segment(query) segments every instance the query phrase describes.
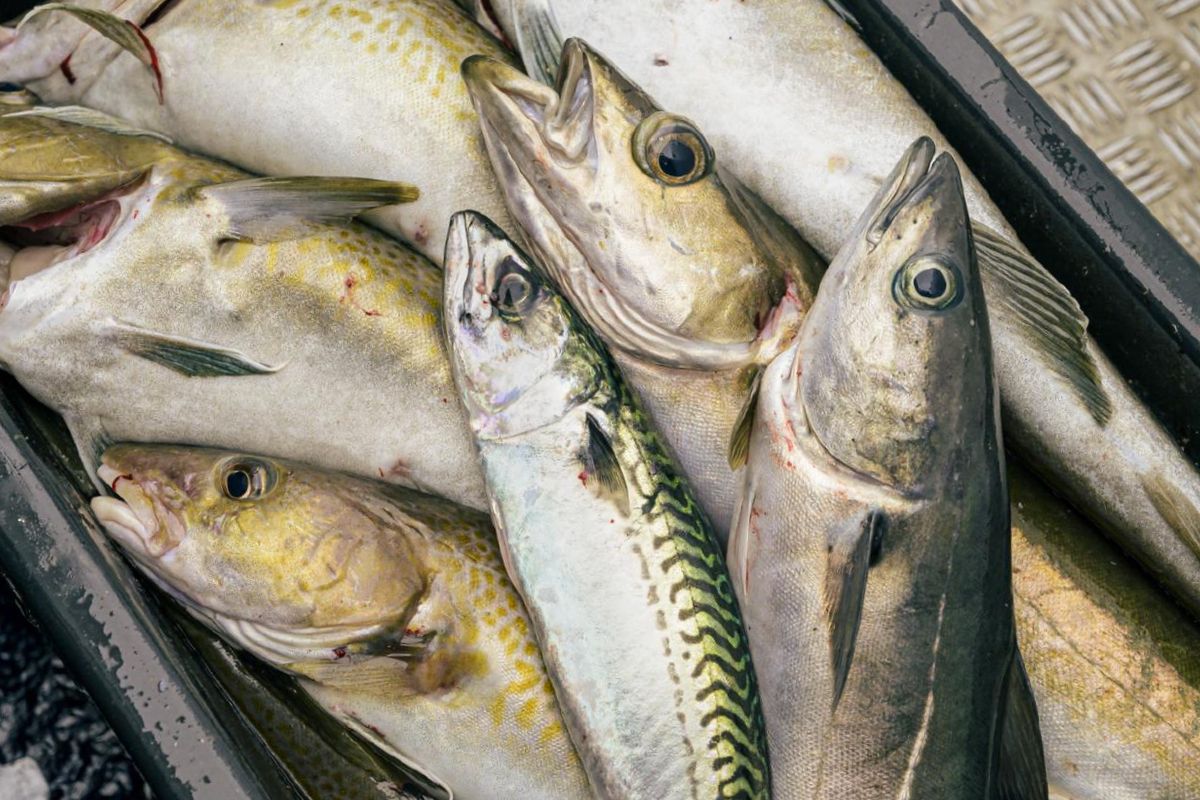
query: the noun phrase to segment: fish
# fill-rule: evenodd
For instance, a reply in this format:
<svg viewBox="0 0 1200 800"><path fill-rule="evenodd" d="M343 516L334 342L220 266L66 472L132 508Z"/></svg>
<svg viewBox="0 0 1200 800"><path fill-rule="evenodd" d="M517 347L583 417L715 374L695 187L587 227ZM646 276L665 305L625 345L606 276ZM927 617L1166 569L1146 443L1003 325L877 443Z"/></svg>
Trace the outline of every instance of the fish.
<svg viewBox="0 0 1200 800"><path fill-rule="evenodd" d="M454 376L474 431L505 566L527 607L569 732L599 798L761 798L769 796L770 776L759 700L745 632L718 542L679 469L599 340L579 320L548 274L487 218L472 211L454 216L446 244L444 317Z"/></svg>
<svg viewBox="0 0 1200 800"><path fill-rule="evenodd" d="M457 798L589 798L586 776L568 738L523 607L506 574L487 515L403 488L241 452L165 445L120 444L107 449L97 473L116 495L93 498L90 507L108 535L152 583L167 592L193 617L239 649L292 676L315 703L368 742Z"/></svg>
<svg viewBox="0 0 1200 800"><path fill-rule="evenodd" d="M856 34L851 24L821 0L762 0L752 3L713 3L702 0L613 0L604 4L575 0L514 0L506 11L492 16L519 49L531 74L553 85L565 36L583 37L664 107L693 120L717 161L735 169L742 181L793 226L823 258L832 258L903 150L918 136L929 136L939 149L954 153L927 115ZM1150 571L1195 614L1200 616L1200 474L1087 333L1087 318L1069 292L1029 253L974 176L962 173L994 337L995 359L1007 445ZM607 288L633 304L645 287L633 276L605 274ZM694 304L706 310L720 295L701 294ZM578 310L590 324L599 312L582 305Z"/></svg>
<svg viewBox="0 0 1200 800"><path fill-rule="evenodd" d="M798 338L763 372L754 408L736 434L745 438L747 465L729 549L729 562L758 670L776 794L789 798L1046 798L1046 786L1036 709L1022 671L1013 620L1008 508L988 317L956 161L923 137L912 144L856 224L846 245L831 264Z"/></svg>
<svg viewBox="0 0 1200 800"><path fill-rule="evenodd" d="M245 449L420 488L481 509L487 508L483 479L452 379L441 331L441 271L420 255L372 228L344 221L360 210L413 197L415 187L361 179L259 178L179 149L92 110L66 106L0 115L0 237L13 251L0 293L0 367L14 375L26 390L63 416L91 475L105 446L118 441L158 441Z"/></svg>
<svg viewBox="0 0 1200 800"><path fill-rule="evenodd" d="M701 505L722 538L728 533L738 484L726 454L728 441L759 370L792 340L825 266L799 235L715 159L692 122L661 110L646 94L581 41L574 38L564 49L562 86L553 91L505 63L477 55L464 61L463 76L480 116L483 137L515 219L519 221L531 251L605 343L689 477Z"/></svg>
<svg viewBox="0 0 1200 800"><path fill-rule="evenodd" d="M1018 637L1036 699L1044 743L1051 797L1066 800L1132 800L1200 797L1200 626L1162 592L1138 565L1094 532L1090 524L1049 492L1029 471L1010 464L1014 606Z"/></svg>
<svg viewBox="0 0 1200 800"><path fill-rule="evenodd" d="M34 9L16 29L0 29L0 80L25 85L49 104L91 107L165 135L186 148L219 158L255 173L277 175L349 175L407 182L423 187L421 199L371 212L369 221L410 244L436 264L441 258L448 216L464 207L481 208L497 219L504 219L504 205L486 158L467 93L457 77L460 61L476 52L507 61L511 53L451 3L440 0L170 0L103 0L89 3L49 3Z"/></svg>

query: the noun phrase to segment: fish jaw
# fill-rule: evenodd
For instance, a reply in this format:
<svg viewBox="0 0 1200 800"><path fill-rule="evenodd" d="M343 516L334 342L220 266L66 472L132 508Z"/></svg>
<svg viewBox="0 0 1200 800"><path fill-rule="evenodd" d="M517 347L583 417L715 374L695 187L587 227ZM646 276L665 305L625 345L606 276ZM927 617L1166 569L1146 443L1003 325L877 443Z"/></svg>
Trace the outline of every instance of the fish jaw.
<svg viewBox="0 0 1200 800"><path fill-rule="evenodd" d="M161 559L181 544L186 533L186 527L177 514L155 500L152 488L142 483L130 473L124 473L107 463L102 463L97 470L100 478L118 497L97 497L92 500L93 511L117 541L141 559ZM105 459L115 458L107 453Z"/></svg>

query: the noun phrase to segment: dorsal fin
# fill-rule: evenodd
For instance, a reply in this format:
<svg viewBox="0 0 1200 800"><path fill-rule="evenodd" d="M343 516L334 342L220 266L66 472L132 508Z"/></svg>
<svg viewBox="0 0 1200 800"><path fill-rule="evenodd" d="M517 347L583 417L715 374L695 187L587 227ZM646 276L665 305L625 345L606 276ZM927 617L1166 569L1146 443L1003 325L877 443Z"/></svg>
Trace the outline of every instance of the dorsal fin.
<svg viewBox="0 0 1200 800"><path fill-rule="evenodd" d="M828 534L827 560L823 590L823 612L829 635L830 656L834 682L832 707L836 709L845 685L852 662L873 551L879 551L887 522L883 511L871 510L851 522L832 528Z"/></svg>
<svg viewBox="0 0 1200 800"><path fill-rule="evenodd" d="M1087 320L1078 304L1062 284L1009 240L980 223L972 223L980 271L988 301L989 314L995 319L1006 318L1020 327L1038 346L1041 361L1065 381L1086 405L1093 418L1101 425L1106 424L1112 415L1112 404L1102 384L1096 362L1088 351Z"/></svg>
<svg viewBox="0 0 1200 800"><path fill-rule="evenodd" d="M410 184L362 178L324 177L269 177L239 180L205 186L197 190L198 195L218 201L227 212L230 228L227 232L229 238L261 243L300 237L310 232L314 225L344 222L365 211L382 206L412 202L419 197L418 189Z"/></svg>

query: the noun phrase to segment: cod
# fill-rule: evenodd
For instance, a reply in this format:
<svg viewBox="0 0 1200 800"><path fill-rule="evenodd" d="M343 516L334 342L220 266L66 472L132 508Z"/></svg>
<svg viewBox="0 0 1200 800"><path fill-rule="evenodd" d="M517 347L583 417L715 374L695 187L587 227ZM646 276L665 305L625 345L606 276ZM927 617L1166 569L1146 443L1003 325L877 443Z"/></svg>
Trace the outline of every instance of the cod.
<svg viewBox="0 0 1200 800"><path fill-rule="evenodd" d="M63 416L89 470L106 445L117 441L170 442L219 447L236 447L420 488L478 508L485 507L484 489L440 334L441 273L426 259L374 229L344 221L362 209L413 198L414 188L380 181L318 178L253 178L224 164L191 155L96 112L67 107L16 111L0 117L0 307L0 364L32 394Z"/></svg>
<svg viewBox="0 0 1200 800"><path fill-rule="evenodd" d="M1017 647L1013 619L1008 504L987 316L956 162L925 138L911 146L856 225L847 244L830 266L799 336L764 372L754 407L734 436L748 454L744 482L729 547L730 570L742 607L761 685L776 794L790 800L950 798L1047 798L1036 709Z"/></svg>
<svg viewBox="0 0 1200 800"><path fill-rule="evenodd" d="M300 686L321 708L396 760L462 800L586 800L590 795L583 771L566 733L523 607L507 578L487 516L414 491L245 453L160 445L117 445L106 451L97 472L118 497L95 497L91 507L109 535L150 580L178 601L192 616L237 647L298 678Z"/></svg>
<svg viewBox="0 0 1200 800"><path fill-rule="evenodd" d="M486 158L468 96L457 75L461 60L476 53L507 61L508 51L451 3L438 0L93 0L79 3L51 3L34 10L16 29L0 29L0 81L26 85L48 104L81 104L164 134L185 147L225 160L251 172L276 175L350 175L403 181L423 187L420 200L373 211L369 221L409 243L435 263L440 263L447 221L453 212L471 206L503 220L504 207Z"/></svg>

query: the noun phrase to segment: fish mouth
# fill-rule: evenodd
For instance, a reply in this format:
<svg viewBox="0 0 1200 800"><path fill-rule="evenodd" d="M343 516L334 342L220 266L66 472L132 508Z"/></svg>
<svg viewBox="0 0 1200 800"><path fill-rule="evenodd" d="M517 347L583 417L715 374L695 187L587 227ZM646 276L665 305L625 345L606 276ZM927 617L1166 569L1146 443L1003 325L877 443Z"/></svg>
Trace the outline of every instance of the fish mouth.
<svg viewBox="0 0 1200 800"><path fill-rule="evenodd" d="M948 209L961 205L962 185L961 176L954 158L947 152L937 154L933 143L928 137L920 137L910 146L885 182L886 191L882 191L874 202L876 209L866 219L865 237L869 248L874 249L897 220L924 203L931 202L935 209ZM965 226L933 225L922 249L949 253L958 252L965 246L964 238ZM929 217L937 221L948 217L936 212Z"/></svg>
<svg viewBox="0 0 1200 800"><path fill-rule="evenodd" d="M133 474L123 472L110 464L107 453L97 471L101 480L110 487L117 497L100 496L91 500L92 511L112 538L139 560L151 564L164 557L179 545L183 538L183 524L175 515L156 501L154 495Z"/></svg>
<svg viewBox="0 0 1200 800"><path fill-rule="evenodd" d="M81 255L100 246L126 217L134 196L146 181L143 175L114 189L103 192L92 198L58 205L33 198L29 206L50 206L49 210L30 208L34 213L21 216L0 215L0 313L7 306L17 283L71 261Z"/></svg>

